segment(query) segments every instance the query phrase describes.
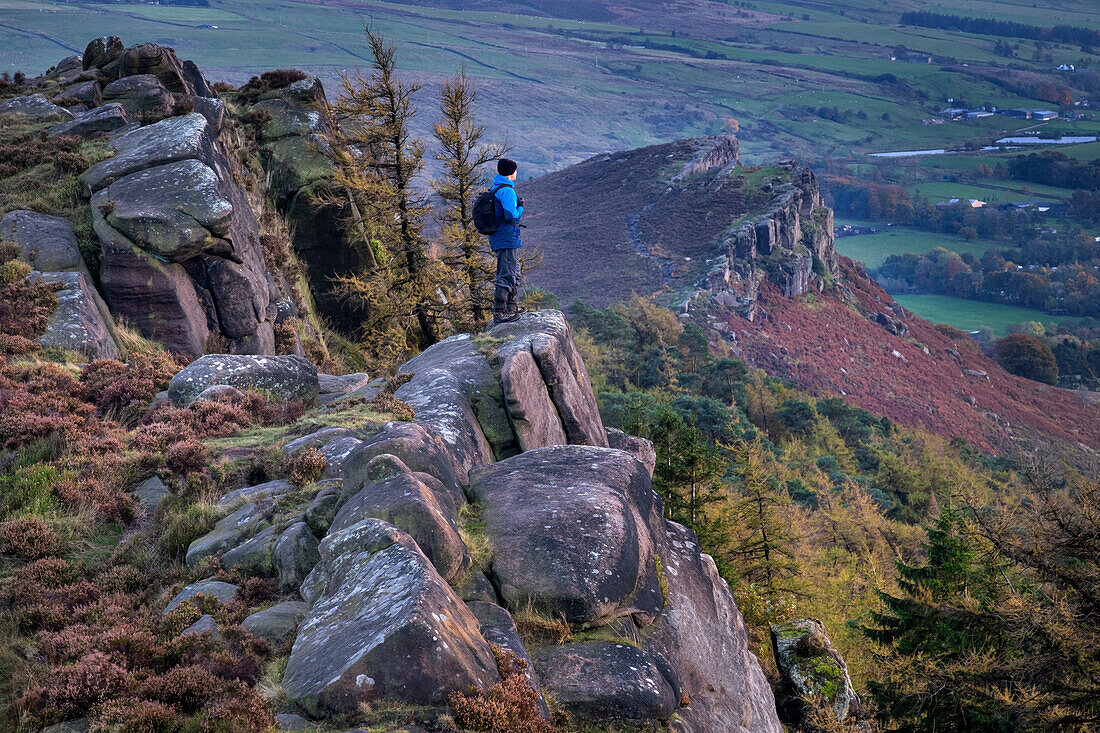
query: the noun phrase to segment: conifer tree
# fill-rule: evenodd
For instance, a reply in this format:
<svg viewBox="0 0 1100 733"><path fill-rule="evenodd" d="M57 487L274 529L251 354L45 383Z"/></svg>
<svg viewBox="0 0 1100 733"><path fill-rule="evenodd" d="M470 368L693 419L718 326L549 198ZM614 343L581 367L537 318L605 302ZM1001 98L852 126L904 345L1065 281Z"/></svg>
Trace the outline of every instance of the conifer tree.
<svg viewBox="0 0 1100 733"><path fill-rule="evenodd" d="M741 441L730 447L735 461L732 472L736 478L732 525L737 530L730 553L736 564L740 578L744 581L757 584L763 591L768 600L777 601L781 595L793 592L799 569L794 552L795 534L787 513L791 503L785 488L767 473L763 453L758 444Z"/></svg>
<svg viewBox="0 0 1100 733"><path fill-rule="evenodd" d="M444 82L441 93L441 118L434 124L433 133L439 145L435 158L443 164L443 176L432 182L434 190L448 206L443 219L443 235L445 247L445 261L454 270L463 286L464 298L452 298L452 316L464 321L469 319L470 330L484 324L491 307L494 263L485 250L483 237L473 225L472 212L473 200L486 181L480 167L504 155L507 151L507 145L482 142L486 129L476 123L473 112L477 94L463 70L458 75Z"/></svg>
<svg viewBox="0 0 1100 733"><path fill-rule="evenodd" d="M338 168L329 191L322 196L322 203L346 210L350 229L370 265L364 272L335 278L337 291L363 306L367 316L362 328L377 361L393 361L403 356L408 349L427 346L439 339L440 289L446 280L444 268L429 256L423 230L427 208L413 181L422 169L424 143L412 134L411 123L417 112L411 97L421 86L396 79L396 48L371 26L364 29L373 60L366 76L357 66L354 72L341 74L341 94L329 112L339 122L327 148Z"/></svg>

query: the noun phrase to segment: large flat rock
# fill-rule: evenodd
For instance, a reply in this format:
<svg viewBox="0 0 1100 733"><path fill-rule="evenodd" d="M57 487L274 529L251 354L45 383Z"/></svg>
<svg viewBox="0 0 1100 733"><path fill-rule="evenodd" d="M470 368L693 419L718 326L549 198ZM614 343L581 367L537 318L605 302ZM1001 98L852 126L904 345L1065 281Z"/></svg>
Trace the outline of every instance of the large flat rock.
<svg viewBox="0 0 1100 733"><path fill-rule="evenodd" d="M649 620L662 606L650 524L660 511L646 468L629 454L611 449L585 446L553 446L526 452L472 474L469 492L483 506L482 521L493 552L491 572L496 586L510 610L524 609L528 604L553 617L561 614L572 623L604 623L621 616L639 614Z"/></svg>
<svg viewBox="0 0 1100 733"><path fill-rule="evenodd" d="M64 121L73 119L73 114L66 109L50 102L41 94L12 98L0 104L0 117L12 115L22 116L34 121L55 120Z"/></svg>
<svg viewBox="0 0 1100 733"><path fill-rule="evenodd" d="M299 629L282 682L289 697L311 713L340 713L356 709L360 703L382 698L395 699L407 703L432 705L443 703L450 692L475 687L484 689L499 680L491 650L480 634L477 619L440 576L410 536L381 520L368 519L328 536L320 544L321 561L303 585L303 594L312 607Z"/></svg>
<svg viewBox="0 0 1100 733"><path fill-rule="evenodd" d="M214 142L207 120L202 114L193 113L183 116L173 117L134 130L119 136L110 142L111 147L116 151L116 155L93 165L78 177L81 183L88 191L95 192L126 175L145 169L191 158L212 166L214 158Z"/></svg>
<svg viewBox="0 0 1100 733"><path fill-rule="evenodd" d="M220 195L216 173L208 166L197 160L184 160L150 168L124 176L92 197L92 206L106 212L106 222L133 243L166 261L180 262L208 252L224 256L232 254L232 247L226 240L234 210L232 204Z"/></svg>
<svg viewBox="0 0 1100 733"><path fill-rule="evenodd" d="M208 354L196 360L175 375L169 383L168 394L176 405L187 405L204 390L213 385L224 384L240 389L262 389L281 399L301 402L310 406L315 400L319 391L316 366L299 356L263 356L216 354Z"/></svg>

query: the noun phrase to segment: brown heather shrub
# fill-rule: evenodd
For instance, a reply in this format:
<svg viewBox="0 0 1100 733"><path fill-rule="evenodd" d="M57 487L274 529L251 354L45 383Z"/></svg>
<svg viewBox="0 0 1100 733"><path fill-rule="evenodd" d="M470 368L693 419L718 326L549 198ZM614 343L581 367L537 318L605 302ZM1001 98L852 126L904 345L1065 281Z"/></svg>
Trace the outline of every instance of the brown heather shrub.
<svg viewBox="0 0 1100 733"><path fill-rule="evenodd" d="M31 349L24 348L24 342L19 339L32 341L45 331L49 316L57 305L57 298L53 287L34 280L19 279L0 287L0 333L5 334L7 343L1 345L6 349L2 353L28 353ZM8 263L0 266L11 271L13 265L23 263ZM13 277L19 273L9 272L7 277Z"/></svg>
<svg viewBox="0 0 1100 733"><path fill-rule="evenodd" d="M99 703L126 693L133 689L135 683L132 675L103 652L92 651L82 657L79 661L54 668L41 684L24 694L23 707L42 723L63 721L84 715Z"/></svg>
<svg viewBox="0 0 1100 733"><path fill-rule="evenodd" d="M66 550L66 544L63 538L44 520L36 518L23 518L6 521L0 524L0 552L10 557L26 560L37 560L48 557L63 555Z"/></svg>
<svg viewBox="0 0 1100 733"><path fill-rule="evenodd" d="M226 683L204 667L194 665L173 667L163 674L145 680L140 690L140 697L158 701L189 712L198 710L209 700L223 693Z"/></svg>
<svg viewBox="0 0 1100 733"><path fill-rule="evenodd" d="M200 471L208 465L209 461L208 451L202 442L194 438L190 438L171 444L164 456L165 466L174 473L180 475Z"/></svg>
<svg viewBox="0 0 1100 733"><path fill-rule="evenodd" d="M79 137L63 136L49 138L45 130L40 130L22 134L0 144L0 178L10 177L24 170L34 168L47 160L63 173L78 174L87 169L91 164L81 152L83 141Z"/></svg>
<svg viewBox="0 0 1100 733"><path fill-rule="evenodd" d="M211 703L199 717L200 722L199 733L244 733L270 730L277 722L269 702L254 689L238 683L227 694Z"/></svg>
<svg viewBox="0 0 1100 733"><path fill-rule="evenodd" d="M95 407L83 401L81 385L68 371L56 364L42 363L9 364L0 355L0 445L8 449L16 449L43 439L59 436L62 442L69 443L88 426L90 419L94 417Z"/></svg>
<svg viewBox="0 0 1100 733"><path fill-rule="evenodd" d="M315 447L309 446L298 451L287 460L288 478L296 487L302 487L317 481L322 477L327 461L324 455Z"/></svg>
<svg viewBox="0 0 1100 733"><path fill-rule="evenodd" d="M245 84L238 89L236 100L239 104L254 104L264 92L285 87L293 83L308 78L305 73L296 69L278 69L262 73L260 77L253 77Z"/></svg>
<svg viewBox="0 0 1100 733"><path fill-rule="evenodd" d="M471 731L488 731L494 733L552 733L556 728L541 717L537 702L538 698L525 676L526 660L497 646L491 645L502 681L483 692L475 690L465 693L458 692L452 693L448 700L455 721L461 729Z"/></svg>
<svg viewBox="0 0 1100 733"><path fill-rule="evenodd" d="M89 733L168 733L180 730L180 722L178 714L173 708L158 702L133 698L111 700L99 706L95 711L90 722Z"/></svg>
<svg viewBox="0 0 1100 733"><path fill-rule="evenodd" d="M131 354L128 363L112 360L96 360L85 368L80 378L90 401L94 403L104 417L132 427L144 416L157 392L165 388L168 382L178 369L174 360L166 354Z"/></svg>
<svg viewBox="0 0 1100 733"><path fill-rule="evenodd" d="M117 485L111 485L89 476L60 480L54 489L60 499L70 508L89 508L103 519L128 522L135 516L136 505L132 496Z"/></svg>

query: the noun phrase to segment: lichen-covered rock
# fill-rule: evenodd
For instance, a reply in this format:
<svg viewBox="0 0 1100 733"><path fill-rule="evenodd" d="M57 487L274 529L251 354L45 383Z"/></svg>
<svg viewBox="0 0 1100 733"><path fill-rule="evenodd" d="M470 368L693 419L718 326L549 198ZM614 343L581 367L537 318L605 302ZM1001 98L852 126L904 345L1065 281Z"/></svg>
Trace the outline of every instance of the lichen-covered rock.
<svg viewBox="0 0 1100 733"><path fill-rule="evenodd" d="M305 448L310 447L317 449L325 458L324 477L337 477L342 475L344 465L353 452L363 443L351 429L337 427L325 427L311 434L287 443L283 448L284 453L290 458Z"/></svg>
<svg viewBox="0 0 1100 733"><path fill-rule="evenodd" d="M445 492L433 490L432 483L442 491L442 486L429 476L412 472L394 456L377 456L373 464L389 457L397 469L393 475L379 476L377 480L364 483L339 510L330 528L330 532L337 532L369 517L382 519L411 535L442 577L449 581L462 576L471 566L471 557L459 533L455 519L456 509Z"/></svg>
<svg viewBox="0 0 1100 733"><path fill-rule="evenodd" d="M779 709L787 723L794 725L801 723L805 697L822 697L831 707L838 721L843 721L859 710L860 700L852 685L845 662L840 654L832 645L821 622L815 619L801 619L771 626L770 633L775 660L783 681L783 689L787 694L779 700Z"/></svg>
<svg viewBox="0 0 1100 733"><path fill-rule="evenodd" d="M662 600L648 521L660 511L646 468L629 454L606 448L583 446L553 446L526 452L472 474L469 491L483 506L482 521L494 554L491 568L494 584L510 609L523 609L529 604L552 617L561 614L571 623L604 623L619 616L639 614L648 619L661 610Z"/></svg>
<svg viewBox="0 0 1100 733"><path fill-rule="evenodd" d="M93 207L93 226L101 244L100 282L112 313L123 319L146 337L160 341L174 353L192 357L202 355L209 332L206 314L193 282L181 264L163 262L132 244L107 224L99 210Z"/></svg>
<svg viewBox="0 0 1100 733"><path fill-rule="evenodd" d="M10 241L19 245L19 259L40 272L77 272L90 274L80 253L72 225L68 220L27 210L16 210L6 213L0 221L0 240Z"/></svg>
<svg viewBox="0 0 1100 733"><path fill-rule="evenodd" d="M446 487L457 509L466 501L446 446L437 433L432 429L416 423L393 421L384 424L378 433L367 439L348 456L343 465L345 485L357 489L368 481L367 467L374 458L380 455L394 455L413 471L425 473L435 477Z"/></svg>
<svg viewBox="0 0 1100 733"><path fill-rule="evenodd" d="M0 117L19 115L32 120L41 121L54 120L65 121L73 119L73 114L63 107L54 104L49 101L41 94L12 98L0 104Z"/></svg>
<svg viewBox="0 0 1100 733"><path fill-rule="evenodd" d="M216 505L219 509L226 510L231 509L242 503L255 502L266 499L274 500L295 490L294 485L285 480L277 479L252 486L233 490L227 493L219 499Z"/></svg>
<svg viewBox="0 0 1100 733"><path fill-rule="evenodd" d="M238 586L221 581L211 580L205 580L190 585L181 590L167 605L163 612L169 613L179 605L201 595L213 598L222 603L228 603L236 599L239 591Z"/></svg>
<svg viewBox="0 0 1100 733"><path fill-rule="evenodd" d="M78 352L90 360L118 358L120 353L107 307L84 272L36 272L28 276L35 280L54 287L58 303L50 315L46 329L36 340L44 348L55 348Z"/></svg>
<svg viewBox="0 0 1100 733"><path fill-rule="evenodd" d="M653 441L628 434L616 428L608 428L606 430L609 447L630 453L645 466L652 478L655 469L656 461L656 454Z"/></svg>
<svg viewBox="0 0 1100 733"><path fill-rule="evenodd" d="M460 482L466 483L471 469L517 453L519 449L509 424L499 380L484 354L480 352L468 334L460 334L433 345L400 367L400 372L414 375L411 379L394 392L395 397L411 404L420 423L431 427L444 443L455 474Z"/></svg>
<svg viewBox="0 0 1100 733"><path fill-rule="evenodd" d="M176 101L174 96L161 82L157 77L149 74L123 77L106 85L101 92L103 101L121 104L131 115L148 124L159 121L172 116Z"/></svg>
<svg viewBox="0 0 1100 733"><path fill-rule="evenodd" d="M283 531L274 547L272 561L280 587L285 591L294 591L300 586L319 560L318 542L305 522L300 521L292 524Z"/></svg>
<svg viewBox="0 0 1100 733"><path fill-rule="evenodd" d="M95 164L79 176L80 183L94 193L120 177L145 169L183 160L194 159L211 166L214 162L214 140L206 118L197 112L183 116L173 117L131 131L111 140L109 144L117 152L114 156Z"/></svg>
<svg viewBox="0 0 1100 733"><path fill-rule="evenodd" d="M112 102L77 114L73 120L61 123L50 128L48 132L49 137L66 136L87 137L100 132L112 132L133 124L135 121L123 106L116 102Z"/></svg>
<svg viewBox="0 0 1100 733"><path fill-rule="evenodd" d="M527 348L502 348L500 352L501 364L501 382L507 411L521 451L525 451L550 445L563 445L568 443L562 424L534 356Z"/></svg>
<svg viewBox="0 0 1100 733"><path fill-rule="evenodd" d="M338 713L356 709L361 702L387 698L415 704L440 704L453 691L474 687L485 689L499 680L491 650L480 634L477 620L439 575L411 537L381 520L369 519L327 536L320 545L321 560L303 586L303 594L312 605L300 627L281 683L290 697L310 713Z"/></svg>
<svg viewBox="0 0 1100 733"><path fill-rule="evenodd" d="M238 567L249 574L264 576L269 576L273 574L273 555L276 543L279 538L279 527L271 525L251 538L224 553L221 558L222 566L229 568Z"/></svg>
<svg viewBox="0 0 1100 733"><path fill-rule="evenodd" d="M122 54L124 47L119 37L115 36L103 36L90 42L83 53L82 66L84 70L101 69L108 64L118 59Z"/></svg>
<svg viewBox="0 0 1100 733"><path fill-rule="evenodd" d="M560 705L577 717L591 722L667 720L678 707L679 701L652 657L634 646L610 642L594 641L537 648L533 654L536 669L550 696Z"/></svg>
<svg viewBox="0 0 1100 733"><path fill-rule="evenodd" d="M270 523L264 513L255 503L248 503L219 521L211 532L195 540L189 545L185 558L187 564L192 567L205 557L234 548L266 528Z"/></svg>
<svg viewBox="0 0 1100 733"><path fill-rule="evenodd" d="M508 340L498 350L503 372L514 358L522 358L517 376L530 369L522 366L526 361L522 352L528 352L537 366L557 415L547 414L537 420L542 424L552 423L555 417L559 418L569 444L607 447L607 439L595 400L589 376L574 342L564 314L556 310L541 310L521 316L519 320L494 326L488 331L491 338ZM525 414L545 410L542 394L533 388L529 401L520 392L506 393L509 414L515 419L513 412L516 404L523 404ZM547 436L556 438L556 432L551 431Z"/></svg>
<svg viewBox="0 0 1100 733"><path fill-rule="evenodd" d="M308 604L298 601L286 601L252 614L245 618L240 624L253 635L266 639L273 644L279 644L293 634L297 627L308 611Z"/></svg>
<svg viewBox="0 0 1100 733"><path fill-rule="evenodd" d="M714 730L733 733L781 733L782 727L777 717L772 690L756 658L750 650L747 630L728 585L718 572L713 560L700 552L693 532L671 521L659 520L664 530L654 527L667 591L667 606L643 635L642 647L651 654L672 685L677 697L687 696L692 704L677 711L677 730L687 733L709 733Z"/></svg>
<svg viewBox="0 0 1100 733"><path fill-rule="evenodd" d="M310 406L315 400L319 391L316 366L299 356L265 356L210 354L196 360L175 375L169 383L169 396L176 405L185 405L206 388L215 384L225 384L241 389L260 389L268 392L280 399L301 402Z"/></svg>
<svg viewBox="0 0 1100 733"><path fill-rule="evenodd" d="M343 485L341 481L333 479L320 482L318 492L306 509L304 516L304 520L316 537L323 537L328 531L335 516Z"/></svg>

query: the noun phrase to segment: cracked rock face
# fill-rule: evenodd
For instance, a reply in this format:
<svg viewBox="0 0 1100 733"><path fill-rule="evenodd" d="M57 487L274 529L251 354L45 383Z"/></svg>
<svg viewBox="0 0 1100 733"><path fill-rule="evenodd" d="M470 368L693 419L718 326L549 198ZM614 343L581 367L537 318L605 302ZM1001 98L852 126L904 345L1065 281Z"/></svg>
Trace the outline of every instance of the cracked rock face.
<svg viewBox="0 0 1100 733"><path fill-rule="evenodd" d="M524 609L529 603L552 618L562 614L570 623L605 623L618 617L637 614L644 624L663 608L650 527L653 516L659 516L658 500L651 490L648 470L629 454L610 449L581 446L553 446L524 453L474 473L469 491L484 506L482 520L494 554L491 568L494 584L511 611Z"/></svg>
<svg viewBox="0 0 1100 733"><path fill-rule="evenodd" d="M107 308L87 275L82 272L49 272L45 273L32 273L31 277L58 288L55 292L58 303L49 318L46 330L37 340L45 348L56 348L75 351L90 359L117 359L120 354Z"/></svg>
<svg viewBox="0 0 1100 733"><path fill-rule="evenodd" d="M362 702L381 698L426 705L442 703L450 692L475 687L484 689L500 680L492 653L479 631L478 621L431 565L410 536L381 520L367 519L328 536L320 543L320 562L303 585L303 595L312 606L301 623L283 678L283 686L290 698L312 713L339 713L355 709Z"/></svg>
<svg viewBox="0 0 1100 733"><path fill-rule="evenodd" d="M180 262L202 253L210 253L227 256L232 254L232 245L225 240L234 211L233 206L219 194L217 176L212 169L198 160L187 160L151 168L128 175L92 196L92 205L108 212L105 218L109 225L136 245L167 261Z"/></svg>

